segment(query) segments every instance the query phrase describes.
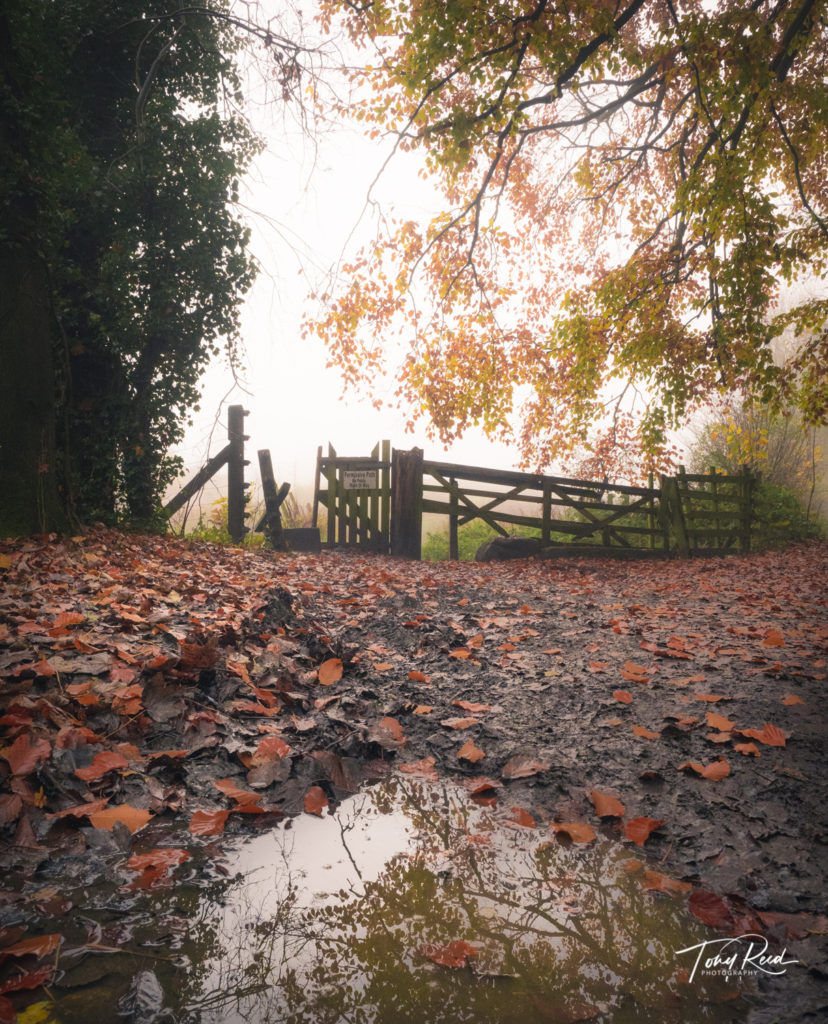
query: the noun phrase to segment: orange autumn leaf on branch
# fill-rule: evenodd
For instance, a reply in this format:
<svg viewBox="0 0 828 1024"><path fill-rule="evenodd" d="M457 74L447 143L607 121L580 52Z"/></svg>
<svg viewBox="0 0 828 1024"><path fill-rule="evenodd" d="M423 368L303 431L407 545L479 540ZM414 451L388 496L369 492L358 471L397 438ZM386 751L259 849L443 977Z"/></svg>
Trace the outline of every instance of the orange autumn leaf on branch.
<svg viewBox="0 0 828 1024"><path fill-rule="evenodd" d="M827 116L810 98L823 93L824 26L808 7L724 3L671 6L669 17L655 4L503 4L454 3L448 20L444 1L349 3L321 0L323 24L340 30L371 54L371 69L353 69L358 86L338 108L374 136L393 138L398 151L417 155L443 200L431 219L377 210L377 230L340 270L322 312L304 328L323 338L347 385L378 395L391 384L396 403L426 418L443 443L475 424L518 445L524 462L540 466L577 457L596 476L670 466L677 460L666 432L687 422L694 409L737 390L778 407L796 406L809 423L822 423L828 411L826 313L822 299L794 286L790 302L776 302L783 287L808 281L825 264L828 187L821 161ZM773 343L786 327L797 340L783 356ZM757 68L769 69L774 88L757 85Z"/></svg>

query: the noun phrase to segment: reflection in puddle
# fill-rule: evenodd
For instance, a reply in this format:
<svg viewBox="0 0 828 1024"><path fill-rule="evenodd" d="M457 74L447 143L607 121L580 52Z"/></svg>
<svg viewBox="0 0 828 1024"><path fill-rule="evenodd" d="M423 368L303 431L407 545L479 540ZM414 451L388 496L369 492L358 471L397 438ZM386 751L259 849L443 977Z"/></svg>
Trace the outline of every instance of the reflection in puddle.
<svg viewBox="0 0 828 1024"><path fill-rule="evenodd" d="M167 896L179 914L186 903L190 924L182 949L190 961L183 973L169 961L140 965L154 967L175 1018L133 1015L132 1020L176 1019L181 1024L291 1021L324 1024L403 1021L419 1024L596 1020L624 1024L649 1019L687 1023L737 1021L748 1009L732 985L721 978L685 980L693 959L674 953L712 935L686 912L684 895L674 898L643 891L643 871L624 846L601 838L589 845L561 845L547 830L506 825L507 812L475 805L460 788L406 779L388 780L345 801L334 815L319 818L303 815L257 837L227 843L224 864L234 879L216 887L188 891L180 885ZM462 960L468 954L467 966L442 966L433 960Z"/></svg>

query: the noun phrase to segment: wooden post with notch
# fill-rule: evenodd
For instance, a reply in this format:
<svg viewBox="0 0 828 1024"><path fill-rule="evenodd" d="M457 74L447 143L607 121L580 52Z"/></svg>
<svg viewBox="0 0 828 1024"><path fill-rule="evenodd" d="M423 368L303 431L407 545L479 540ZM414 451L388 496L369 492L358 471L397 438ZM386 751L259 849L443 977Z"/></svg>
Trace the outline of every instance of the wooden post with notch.
<svg viewBox="0 0 828 1024"><path fill-rule="evenodd" d="M419 560L421 556L423 487L423 451L417 447L407 451L393 449L392 458L391 501L391 554Z"/></svg>
<svg viewBox="0 0 828 1024"><path fill-rule="evenodd" d="M228 406L228 437L230 449L228 459L228 531L234 543L241 543L247 530L244 524L247 485L244 479L244 467L250 463L244 458L244 442L249 439L244 433L244 418L249 413L240 405Z"/></svg>
<svg viewBox="0 0 828 1024"><path fill-rule="evenodd" d="M286 483L277 491L271 456L269 450L258 450L258 456L263 494L265 502L265 514L260 524L265 526L272 547L276 550L285 550L287 546L284 539L280 508L290 490L290 484Z"/></svg>
<svg viewBox="0 0 828 1024"><path fill-rule="evenodd" d="M458 509L459 503L456 488L456 479L450 476L450 482L453 488L450 492L449 501L450 506L449 519L449 560L459 560L458 517Z"/></svg>

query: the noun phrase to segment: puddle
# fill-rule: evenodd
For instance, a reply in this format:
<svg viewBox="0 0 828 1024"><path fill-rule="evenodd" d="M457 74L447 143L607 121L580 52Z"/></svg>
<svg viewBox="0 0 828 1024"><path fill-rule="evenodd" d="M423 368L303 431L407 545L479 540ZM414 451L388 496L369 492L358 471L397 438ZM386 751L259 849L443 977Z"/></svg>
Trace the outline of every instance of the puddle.
<svg viewBox="0 0 828 1024"><path fill-rule="evenodd" d="M149 1024L256 1024L260 1022L457 1024L466 1021L570 1023L585 1020L630 1024L646 1019L687 1023L740 1021L749 1009L732 982L720 977L687 979L696 955L675 953L716 935L688 915L685 895L672 897L643 890L644 870L627 847L602 836L589 845L562 845L547 829L507 825L508 809L477 806L461 788L395 777L355 795L322 819L303 814L257 836L222 840L202 865L195 859L177 870L175 886L136 893L130 908L102 893L81 913L99 924L98 951L60 961L67 974L50 989L56 1001L49 1020L67 1024L117 1018ZM475 947L465 966L443 966L429 958L462 960L469 947ZM134 953L104 951L122 944Z"/></svg>

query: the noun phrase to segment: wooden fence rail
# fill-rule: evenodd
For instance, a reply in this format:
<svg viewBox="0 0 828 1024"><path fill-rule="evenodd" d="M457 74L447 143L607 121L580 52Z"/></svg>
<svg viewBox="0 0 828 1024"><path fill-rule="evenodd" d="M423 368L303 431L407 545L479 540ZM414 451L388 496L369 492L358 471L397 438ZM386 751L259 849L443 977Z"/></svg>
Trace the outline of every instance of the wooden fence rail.
<svg viewBox="0 0 828 1024"><path fill-rule="evenodd" d="M328 546L357 546L414 558L420 558L423 515L444 515L448 518L449 558L459 557L459 528L476 519L486 523L494 533L507 537L514 526L532 530L548 554L591 553L624 554L631 557L710 554L749 549L753 478L747 472L737 476L680 472L676 477L662 476L657 485L651 475L648 486L609 483L427 460L419 449L390 451L389 442L382 442L382 458L378 445L370 458L343 458L329 445L327 458L318 450L315 507L328 507ZM382 508L382 526L376 518Z"/></svg>

